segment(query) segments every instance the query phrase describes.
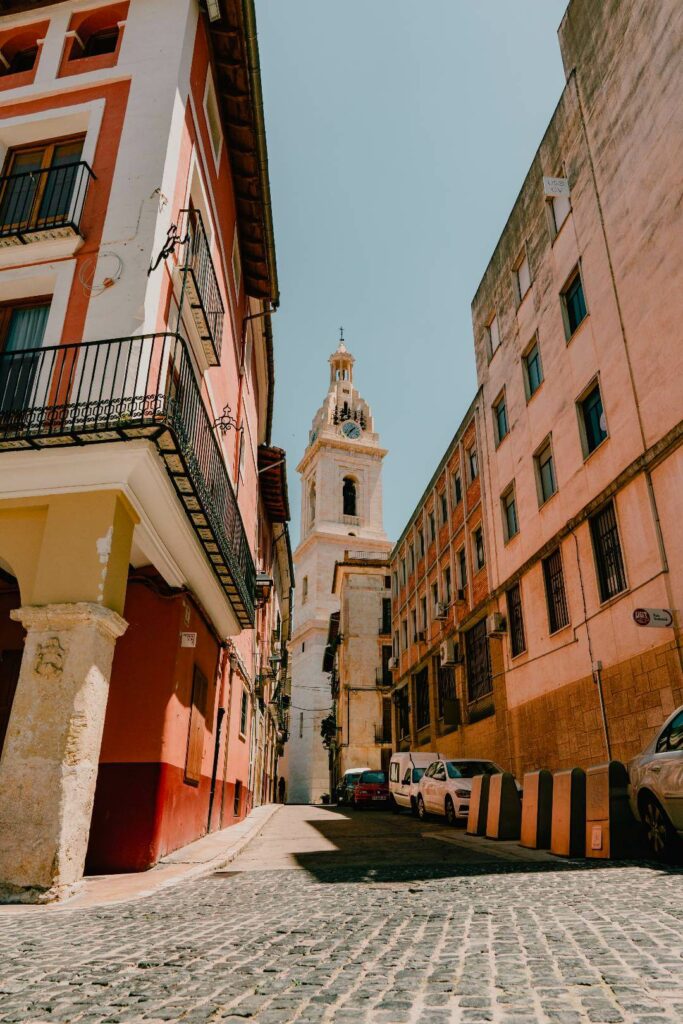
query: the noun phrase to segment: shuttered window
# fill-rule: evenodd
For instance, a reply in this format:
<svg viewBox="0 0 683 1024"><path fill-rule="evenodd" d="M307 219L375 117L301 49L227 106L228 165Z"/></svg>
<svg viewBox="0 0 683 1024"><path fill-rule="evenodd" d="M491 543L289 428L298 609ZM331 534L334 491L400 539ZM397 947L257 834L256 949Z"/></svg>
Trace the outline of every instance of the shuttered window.
<svg viewBox="0 0 683 1024"><path fill-rule="evenodd" d="M492 692L492 677L488 639L486 631L486 618L482 620L465 633L467 672L468 699L471 703Z"/></svg>

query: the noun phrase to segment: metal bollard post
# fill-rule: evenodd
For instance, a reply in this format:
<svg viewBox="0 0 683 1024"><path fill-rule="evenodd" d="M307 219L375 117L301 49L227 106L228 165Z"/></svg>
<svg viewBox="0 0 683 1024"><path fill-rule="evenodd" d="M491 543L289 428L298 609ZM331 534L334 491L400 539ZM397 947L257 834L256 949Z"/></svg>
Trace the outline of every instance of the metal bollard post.
<svg viewBox="0 0 683 1024"><path fill-rule="evenodd" d="M635 855L637 851L637 827L629 806L628 797L628 774L624 765L616 760L588 769L586 776L586 856L593 859L616 859Z"/></svg>

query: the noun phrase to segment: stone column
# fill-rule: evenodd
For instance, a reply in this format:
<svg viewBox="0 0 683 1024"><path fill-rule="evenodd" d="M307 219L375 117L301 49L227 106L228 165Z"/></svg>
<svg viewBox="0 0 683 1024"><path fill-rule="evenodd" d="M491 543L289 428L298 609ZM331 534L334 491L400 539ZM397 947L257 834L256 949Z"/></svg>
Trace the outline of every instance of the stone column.
<svg viewBox="0 0 683 1024"><path fill-rule="evenodd" d="M21 607L11 613L27 630L23 659L0 767L0 902L44 902L70 895L82 877L89 834L111 668L116 640L128 626L118 613L93 602Z"/></svg>

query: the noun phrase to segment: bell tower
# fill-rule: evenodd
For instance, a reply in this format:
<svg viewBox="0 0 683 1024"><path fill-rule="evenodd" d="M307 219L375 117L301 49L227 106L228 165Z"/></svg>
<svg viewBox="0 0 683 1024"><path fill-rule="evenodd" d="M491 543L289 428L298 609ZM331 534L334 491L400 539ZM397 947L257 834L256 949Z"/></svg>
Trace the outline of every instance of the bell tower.
<svg viewBox="0 0 683 1024"><path fill-rule="evenodd" d="M330 374L328 392L313 419L306 450L297 468L301 481L301 538L293 557L296 577L293 636L290 643L292 671L292 701L286 773L288 800L295 803L317 802L330 788L328 756L320 734L321 721L331 712L332 700L329 675L322 667L331 613L340 610L332 589L335 562L343 560L347 551L379 555L392 550L383 528L381 469L386 450L382 449L370 407L354 386L354 358L342 340L329 358Z"/></svg>

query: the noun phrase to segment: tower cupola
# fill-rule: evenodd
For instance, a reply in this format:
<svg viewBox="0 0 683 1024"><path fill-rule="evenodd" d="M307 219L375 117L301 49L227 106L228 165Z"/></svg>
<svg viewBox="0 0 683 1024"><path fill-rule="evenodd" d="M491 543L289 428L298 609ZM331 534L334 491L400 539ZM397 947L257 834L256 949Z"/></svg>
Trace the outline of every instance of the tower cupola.
<svg viewBox="0 0 683 1024"><path fill-rule="evenodd" d="M341 381L352 382L353 378L353 367L355 360L353 356L348 350L344 342L342 333L338 346L335 352L329 357L329 361L331 369L330 384L333 385Z"/></svg>

